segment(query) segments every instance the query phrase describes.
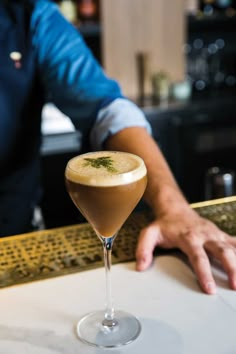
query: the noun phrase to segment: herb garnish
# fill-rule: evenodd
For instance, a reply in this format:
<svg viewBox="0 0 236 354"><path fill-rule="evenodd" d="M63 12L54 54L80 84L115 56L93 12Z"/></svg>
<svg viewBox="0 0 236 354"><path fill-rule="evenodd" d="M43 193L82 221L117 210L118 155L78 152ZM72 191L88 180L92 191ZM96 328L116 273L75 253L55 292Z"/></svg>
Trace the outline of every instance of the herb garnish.
<svg viewBox="0 0 236 354"><path fill-rule="evenodd" d="M104 157L92 158L84 158L84 160L86 160L85 166L91 165L89 166L96 168L98 168L97 169L102 167L106 168L109 172L117 172L117 171L113 166L114 161L112 159L110 156L102 156Z"/></svg>

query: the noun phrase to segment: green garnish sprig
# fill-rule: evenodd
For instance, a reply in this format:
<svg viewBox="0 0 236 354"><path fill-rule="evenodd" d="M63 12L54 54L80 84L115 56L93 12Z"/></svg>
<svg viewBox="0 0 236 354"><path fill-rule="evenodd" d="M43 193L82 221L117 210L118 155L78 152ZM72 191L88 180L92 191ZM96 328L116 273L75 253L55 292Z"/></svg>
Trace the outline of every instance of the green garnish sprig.
<svg viewBox="0 0 236 354"><path fill-rule="evenodd" d="M85 166L87 166L89 165L94 168L98 169L103 167L107 169L109 172L113 172L114 173L118 171L113 167L114 162L110 156L102 156L104 157L92 158L84 158L84 160L86 160Z"/></svg>

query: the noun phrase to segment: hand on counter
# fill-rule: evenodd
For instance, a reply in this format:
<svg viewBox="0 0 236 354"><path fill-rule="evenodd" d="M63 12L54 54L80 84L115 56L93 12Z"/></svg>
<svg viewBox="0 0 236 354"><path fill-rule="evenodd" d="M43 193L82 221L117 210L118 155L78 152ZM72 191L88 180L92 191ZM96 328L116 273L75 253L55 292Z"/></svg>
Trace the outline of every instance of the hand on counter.
<svg viewBox="0 0 236 354"><path fill-rule="evenodd" d="M136 154L143 158L147 167L148 175L148 182L144 197L145 200L152 210L156 219L147 227L141 233L136 254L138 270L144 270L148 268L152 262L154 247L161 247L166 249L177 248L184 252L187 256L195 272L201 287L206 293L211 294L216 293L216 285L211 270L210 261L209 257L214 257L221 262L223 267L228 274L230 287L236 290L236 256L235 252L236 240L223 232L213 223L199 216L190 206L178 186L159 148L144 129L137 127L135 128L128 128L109 138L107 145L109 149L128 151Z"/></svg>
<svg viewBox="0 0 236 354"><path fill-rule="evenodd" d="M230 289L236 290L236 239L228 235L222 231L212 222L198 215L196 211L186 207L175 212L171 211L161 215L143 230L141 232L136 252L137 266L137 270L141 271L145 270L151 265L153 257L153 252L155 247L160 247L165 249L178 248L186 254L192 267L195 272L202 290L208 294L214 294L216 291L216 284L212 274L210 260L212 257L218 260L228 275Z"/></svg>

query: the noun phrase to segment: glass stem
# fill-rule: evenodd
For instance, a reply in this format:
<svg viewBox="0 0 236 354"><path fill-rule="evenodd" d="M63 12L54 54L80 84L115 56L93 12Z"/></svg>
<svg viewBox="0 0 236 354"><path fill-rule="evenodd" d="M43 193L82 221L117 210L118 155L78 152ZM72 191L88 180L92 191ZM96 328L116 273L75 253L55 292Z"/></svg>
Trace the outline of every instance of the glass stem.
<svg viewBox="0 0 236 354"><path fill-rule="evenodd" d="M103 326L110 328L111 328L118 324L114 317L114 311L112 295L111 284L111 261L112 247L115 236L112 237L108 238L102 238L104 253L104 261L106 277L106 306L104 319L103 324Z"/></svg>

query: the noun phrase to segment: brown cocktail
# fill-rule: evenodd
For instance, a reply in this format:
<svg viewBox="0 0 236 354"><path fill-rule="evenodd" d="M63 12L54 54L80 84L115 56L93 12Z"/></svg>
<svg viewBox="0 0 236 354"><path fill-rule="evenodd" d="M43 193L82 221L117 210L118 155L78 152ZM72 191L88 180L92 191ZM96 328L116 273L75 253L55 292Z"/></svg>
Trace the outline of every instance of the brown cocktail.
<svg viewBox="0 0 236 354"><path fill-rule="evenodd" d="M145 166L140 158L130 154L117 152L98 152L91 154L91 153L74 158L68 164L66 171L66 183L67 189L74 203L97 232L104 237L111 237L118 231L141 198L145 189L147 181ZM93 166L97 163L97 166Z"/></svg>
<svg viewBox="0 0 236 354"><path fill-rule="evenodd" d="M113 242L118 231L137 204L141 198L145 190L147 182L147 173L145 165L142 159L135 155L129 153L113 151L98 151L77 156L69 161L66 167L65 175L66 187L71 198L76 206L91 225L102 242L103 246L106 275L106 288L107 304L105 312L101 311L91 313L81 319L77 326L77 333L80 339L85 342L94 345L105 348L118 346L129 343L135 339L140 333L140 324L136 317L121 311L114 312L112 304L110 280L111 254Z"/></svg>

